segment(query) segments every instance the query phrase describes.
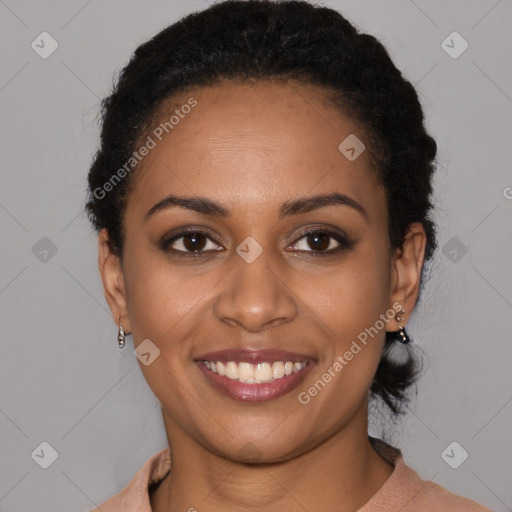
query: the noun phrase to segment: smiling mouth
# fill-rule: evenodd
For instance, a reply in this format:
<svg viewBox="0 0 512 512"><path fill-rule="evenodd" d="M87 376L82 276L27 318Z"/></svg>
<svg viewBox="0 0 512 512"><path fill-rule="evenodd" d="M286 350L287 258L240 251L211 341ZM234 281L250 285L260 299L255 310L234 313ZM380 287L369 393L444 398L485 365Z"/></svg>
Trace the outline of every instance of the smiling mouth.
<svg viewBox="0 0 512 512"><path fill-rule="evenodd" d="M316 364L316 359L308 355L288 352L283 350L265 348L260 349L225 349L203 354L195 359L196 364L212 387L221 393L233 399L244 402L265 402L275 400L293 391L304 379Z"/></svg>
<svg viewBox="0 0 512 512"><path fill-rule="evenodd" d="M298 362L286 361L262 362L254 364L246 362L229 361L225 363L220 361L205 361L200 362L212 372L238 382L252 384L259 384L272 382L281 379L294 373L299 373L305 368L308 363L307 361Z"/></svg>

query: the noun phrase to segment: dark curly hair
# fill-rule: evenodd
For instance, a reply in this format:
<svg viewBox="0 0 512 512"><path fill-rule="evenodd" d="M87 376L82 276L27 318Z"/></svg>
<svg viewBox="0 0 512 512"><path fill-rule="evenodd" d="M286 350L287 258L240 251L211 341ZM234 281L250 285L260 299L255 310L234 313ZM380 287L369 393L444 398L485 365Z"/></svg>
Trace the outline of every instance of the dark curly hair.
<svg viewBox="0 0 512 512"><path fill-rule="evenodd" d="M86 209L89 218L96 231L106 228L113 251L122 259L123 239L123 215L134 172L130 173L106 193L97 193L129 159L165 103L178 93L227 80L251 81L291 79L321 88L332 105L360 125L371 142L370 149L374 170L386 191L390 246L394 249L402 247L408 227L412 222L421 222L426 232L425 262L430 260L436 248L435 226L430 217L432 210L432 178L437 147L435 141L425 130L423 112L415 89L394 65L387 51L375 37L360 32L337 11L300 0L274 2L269 0L228 0L215 4L203 11L191 14L163 30L151 39L137 48L128 64L121 72L113 91L102 103L101 145L94 158L88 177L89 188ZM406 345L407 361L397 362L388 356L394 342L393 333L386 333L384 350L370 390L371 397L381 399L397 419L409 399L407 390L416 381L420 371L420 363Z"/></svg>

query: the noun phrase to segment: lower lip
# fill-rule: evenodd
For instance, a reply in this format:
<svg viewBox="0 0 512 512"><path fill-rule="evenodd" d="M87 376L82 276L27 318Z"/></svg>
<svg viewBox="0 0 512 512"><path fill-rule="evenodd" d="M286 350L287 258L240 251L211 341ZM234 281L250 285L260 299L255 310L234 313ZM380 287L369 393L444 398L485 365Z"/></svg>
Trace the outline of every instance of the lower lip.
<svg viewBox="0 0 512 512"><path fill-rule="evenodd" d="M300 371L270 382L254 384L256 383L243 383L218 374L211 371L201 362L197 362L198 367L206 376L210 384L223 394L233 399L245 402L265 402L274 400L290 392L297 387L314 365L313 361L308 361L308 364Z"/></svg>

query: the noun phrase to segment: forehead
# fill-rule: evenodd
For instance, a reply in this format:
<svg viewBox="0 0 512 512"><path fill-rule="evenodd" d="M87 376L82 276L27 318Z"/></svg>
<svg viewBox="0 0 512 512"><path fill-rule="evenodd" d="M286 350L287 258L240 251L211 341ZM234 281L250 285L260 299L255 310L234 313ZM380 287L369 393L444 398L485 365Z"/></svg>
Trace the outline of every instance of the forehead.
<svg viewBox="0 0 512 512"><path fill-rule="evenodd" d="M226 204L240 202L247 206L262 207L262 201L282 203L291 197L300 197L310 193L336 191L350 195L356 200L364 201L366 197L382 192L370 164L369 143L362 128L329 103L323 89L294 82L274 83L267 82L245 83L222 82L217 85L193 89L174 97L163 105L143 138L149 135L155 145L136 170L133 192L137 197L137 205L149 207L165 195L171 193L183 193L189 195L207 195ZM354 161L347 157L345 140L357 145L359 141L367 147ZM183 107L193 104L193 108Z"/></svg>

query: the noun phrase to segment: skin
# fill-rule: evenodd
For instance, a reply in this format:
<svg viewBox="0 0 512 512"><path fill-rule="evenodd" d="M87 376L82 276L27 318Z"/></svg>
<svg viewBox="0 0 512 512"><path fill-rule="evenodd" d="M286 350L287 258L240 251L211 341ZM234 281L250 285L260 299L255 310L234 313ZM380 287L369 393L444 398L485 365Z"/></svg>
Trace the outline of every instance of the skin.
<svg viewBox="0 0 512 512"><path fill-rule="evenodd" d="M99 266L106 298L116 322L120 316L125 331L132 334L134 347L149 338L161 353L148 367L139 362L144 377L160 402L171 454L172 470L150 496L154 512L190 509L214 511L267 510L354 511L363 506L388 479L394 468L373 450L367 438L368 393L383 347L385 330L396 331L399 326L394 318L306 405L299 403L297 393L308 389L351 345L352 341L398 301L406 311L404 325L417 302L426 238L422 225L412 223L402 249L392 252L388 237L385 193L370 166L369 143L363 130L326 102L323 90L297 82L241 84L226 82L175 97L162 112L162 120L193 95L199 103L147 156L136 171L123 222L125 230L124 255L122 262L109 248L107 232L99 234ZM212 388L193 360L200 354L222 348L246 348L278 348L310 356L317 364L297 389L273 401L256 404L233 400ZM200 257L181 256L158 246L164 236L186 226L197 227L218 238L205 239ZM349 196L364 208L366 215L347 205L332 205L278 219L279 207L289 200L335 192ZM225 206L231 214L223 218L173 206L144 219L150 208L168 195L204 196ZM354 244L334 254L313 256L317 246L301 234L308 227L343 230ZM353 132L366 144L366 150L352 163L339 152L338 144ZM264 249L259 258L249 264L236 253L236 247L249 235ZM186 251L183 237L170 247ZM328 250L339 245L335 239L326 238ZM249 464L248 451L259 463Z"/></svg>

